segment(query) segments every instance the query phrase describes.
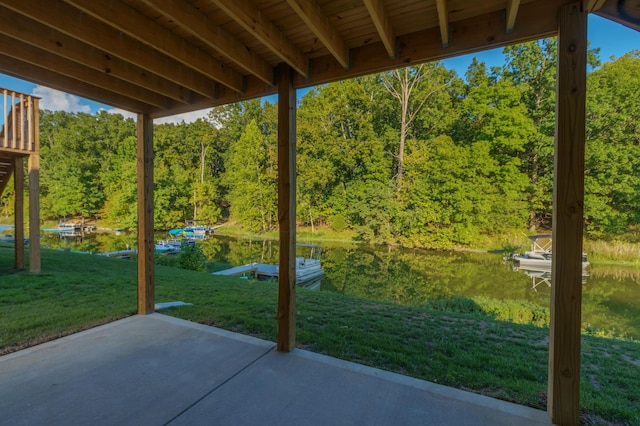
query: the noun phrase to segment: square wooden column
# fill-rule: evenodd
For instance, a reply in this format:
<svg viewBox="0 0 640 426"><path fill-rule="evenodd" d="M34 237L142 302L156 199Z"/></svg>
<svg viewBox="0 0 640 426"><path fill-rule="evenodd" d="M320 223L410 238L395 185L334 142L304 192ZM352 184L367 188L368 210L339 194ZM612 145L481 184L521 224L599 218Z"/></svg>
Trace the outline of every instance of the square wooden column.
<svg viewBox="0 0 640 426"><path fill-rule="evenodd" d="M579 425L580 390L581 305L582 293L582 240L583 236L584 176L587 27L587 13L578 2L562 7L559 19L557 81L555 159L554 163L552 277L549 368L548 389L548 412L554 424L569 425Z"/></svg>
<svg viewBox="0 0 640 426"><path fill-rule="evenodd" d="M40 220L39 181L40 158L37 152L34 154L30 154L28 158L29 190L29 252L30 260L29 271L32 273L41 273L40 238Z"/></svg>
<svg viewBox="0 0 640 426"><path fill-rule="evenodd" d="M278 200L279 242L280 246L278 288L278 306L277 317L278 321L277 350L283 352L288 352L295 347L295 330L296 326L295 315L295 295L296 273L295 267L296 229L296 127L295 119L296 113L296 94L292 83L293 79L291 67L281 63L278 70Z"/></svg>
<svg viewBox="0 0 640 426"><path fill-rule="evenodd" d="M29 269L31 273L41 273L41 267L40 230L40 205L39 196L40 192L39 179L40 162L39 149L39 99L35 98L31 98L31 102L29 106L29 137L31 144L31 149L33 153L29 155L28 160L29 188L29 247L30 265Z"/></svg>
<svg viewBox="0 0 640 426"><path fill-rule="evenodd" d="M24 162L22 157L17 156L12 159L13 163L14 189L14 231L15 243L14 247L15 251L15 270L25 270L24 231Z"/></svg>
<svg viewBox="0 0 640 426"><path fill-rule="evenodd" d="M155 312L154 289L154 251L155 247L154 238L154 208L153 199L154 171L153 134L153 120L146 114L138 114L137 121L137 175L138 209L138 313L144 315Z"/></svg>

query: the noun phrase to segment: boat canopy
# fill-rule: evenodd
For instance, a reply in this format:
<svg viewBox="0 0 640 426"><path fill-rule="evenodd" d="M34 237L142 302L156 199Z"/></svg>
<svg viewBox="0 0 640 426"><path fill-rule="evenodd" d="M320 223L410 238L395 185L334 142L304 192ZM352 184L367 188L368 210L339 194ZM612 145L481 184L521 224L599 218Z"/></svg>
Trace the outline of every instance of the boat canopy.
<svg viewBox="0 0 640 426"><path fill-rule="evenodd" d="M552 234L544 234L540 235L528 236L528 237L532 242L532 251L545 252L551 252L552 246Z"/></svg>

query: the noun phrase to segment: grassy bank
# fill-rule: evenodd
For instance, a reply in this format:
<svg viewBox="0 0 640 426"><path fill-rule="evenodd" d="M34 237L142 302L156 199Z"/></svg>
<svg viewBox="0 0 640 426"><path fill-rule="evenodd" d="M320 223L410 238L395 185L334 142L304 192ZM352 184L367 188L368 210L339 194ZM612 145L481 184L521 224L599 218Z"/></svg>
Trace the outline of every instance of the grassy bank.
<svg viewBox="0 0 640 426"><path fill-rule="evenodd" d="M296 236L299 242L319 242L323 241L356 243L356 233L351 230L346 230L339 232L332 229L326 226L312 228L304 226L298 226L296 229ZM234 222L229 222L215 228L215 233L221 235L246 238L261 239L267 239L276 240L280 237L277 230L261 232L251 232Z"/></svg>
<svg viewBox="0 0 640 426"><path fill-rule="evenodd" d="M640 242L636 241L611 241L597 240L595 241L585 241L584 250L589 254L589 259L598 263L633 264L640 264Z"/></svg>
<svg viewBox="0 0 640 426"><path fill-rule="evenodd" d="M297 297L297 337L298 347L427 380L543 409L546 405L548 329L493 320L490 314L477 309L457 313L363 301L335 294L299 289ZM43 273L38 275L11 271L13 246L0 243L0 351L4 353L135 313L136 305L136 264L132 262L43 249ZM156 271L156 302L183 300L195 306L166 309L165 314L275 341L277 286L273 283L247 281L159 266ZM634 342L583 336L581 396L584 422L640 425L637 407L640 402L640 345ZM446 301L433 301L433 308L446 309Z"/></svg>

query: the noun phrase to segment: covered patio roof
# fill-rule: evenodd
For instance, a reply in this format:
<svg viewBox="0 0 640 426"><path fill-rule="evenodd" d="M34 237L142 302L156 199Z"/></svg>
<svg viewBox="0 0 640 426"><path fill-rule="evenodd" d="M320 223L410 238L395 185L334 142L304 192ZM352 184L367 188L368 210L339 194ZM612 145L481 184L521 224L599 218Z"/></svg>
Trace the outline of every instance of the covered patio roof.
<svg viewBox="0 0 640 426"><path fill-rule="evenodd" d="M81 0L0 0L0 72L130 111L160 117L277 93L275 68L283 62L294 70L293 85L296 89L352 77L540 38L557 35L559 8L575 0L286 0L115 0L103 1ZM585 8L638 29L639 7L623 0L588 0Z"/></svg>
<svg viewBox="0 0 640 426"><path fill-rule="evenodd" d="M153 167L153 119L278 93L278 217L280 228L280 261L277 350L285 353L295 348L295 215L296 89L521 42L558 35L558 59L553 211L553 247L548 410L554 424L577 424L579 420L581 275L584 181L587 15L592 12L640 30L640 4L627 0L194 0L182 1L162 0L0 0L0 72L137 113L138 123L138 308L140 315L154 312ZM37 179L37 162L30 172Z"/></svg>

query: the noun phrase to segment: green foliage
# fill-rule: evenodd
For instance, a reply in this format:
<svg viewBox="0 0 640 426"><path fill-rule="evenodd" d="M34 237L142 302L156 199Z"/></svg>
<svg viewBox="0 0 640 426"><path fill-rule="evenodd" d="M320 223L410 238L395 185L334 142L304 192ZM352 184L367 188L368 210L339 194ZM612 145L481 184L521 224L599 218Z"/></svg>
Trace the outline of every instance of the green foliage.
<svg viewBox="0 0 640 426"><path fill-rule="evenodd" d="M496 238L507 229L522 229L550 226L553 177L555 101L556 40L548 39L504 48L505 66L488 70L486 64L473 60L463 80L438 62L389 73L362 77L315 87L300 100L297 112L296 179L298 224L312 228L327 225L338 231L354 232L361 241L447 248ZM155 228L181 227L188 218L211 224L227 219L237 222L248 231L269 232L277 227L277 117L275 105L258 99L211 109L207 119L188 123L155 125L154 130ZM77 215L102 219L108 227L135 228L137 220L136 130L133 120L104 112L94 115L44 111L41 115L41 215L48 220ZM640 223L640 111L640 53L633 52L599 67L597 52L590 50L587 101L587 134L585 180L585 212L587 236L605 239L625 233ZM12 212L12 190L8 187L0 201L0 215L7 219Z"/></svg>
<svg viewBox="0 0 640 426"><path fill-rule="evenodd" d="M79 215L86 217L94 216L102 207L106 199L104 175L112 172L117 163L112 152L118 152L118 145L134 135L133 120L123 121L122 116L109 114L103 111L94 116L82 113L75 114L43 111L40 118L41 126L41 142L42 172L41 187L43 212L45 217L55 219L59 217Z"/></svg>
<svg viewBox="0 0 640 426"><path fill-rule="evenodd" d="M427 301L426 307L444 312L485 315L497 320L510 322L520 324L529 324L541 327L548 327L550 320L550 313L548 308L544 308L536 304L520 300L502 300L479 297L472 298L435 299Z"/></svg>
<svg viewBox="0 0 640 426"><path fill-rule="evenodd" d="M191 270L201 272L207 272L206 261L207 259L202 250L198 245L185 245L183 242L180 253L178 255L178 266L182 269Z"/></svg>
<svg viewBox="0 0 640 426"><path fill-rule="evenodd" d="M207 272L207 267L206 263L207 259L202 250L198 245L193 246L182 243L181 250L178 254L171 254L171 255L156 253L155 256L155 263L159 265L195 271L202 272Z"/></svg>
<svg viewBox="0 0 640 426"><path fill-rule="evenodd" d="M276 224L277 200L277 189L274 150L273 144L268 136L261 132L256 120L252 120L246 127L239 140L232 145L228 153L226 173L222 176L222 181L230 189L227 196L231 206L231 216L240 220L250 231L260 230L265 231L270 229Z"/></svg>
<svg viewBox="0 0 640 426"><path fill-rule="evenodd" d="M626 233L629 227L640 223L640 146L638 142L640 138L640 86L638 79L640 72L640 51L635 51L605 65L600 69L593 72L588 80L587 103L587 133L588 141L585 152L585 216L588 234L596 238Z"/></svg>

